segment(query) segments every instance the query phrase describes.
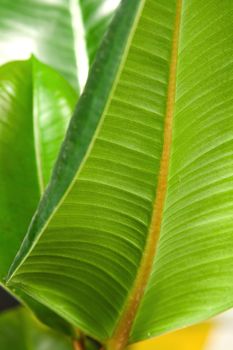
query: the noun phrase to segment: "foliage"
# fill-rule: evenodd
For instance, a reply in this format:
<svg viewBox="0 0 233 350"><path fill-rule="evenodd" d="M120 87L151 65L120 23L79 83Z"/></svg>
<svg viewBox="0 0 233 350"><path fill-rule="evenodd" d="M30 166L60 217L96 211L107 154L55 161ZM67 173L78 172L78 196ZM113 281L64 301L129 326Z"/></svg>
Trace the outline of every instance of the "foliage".
<svg viewBox="0 0 233 350"><path fill-rule="evenodd" d="M12 311L4 312L0 317L0 347L4 350L8 349L27 350L49 350L53 349L60 350L72 350L72 345L70 339L63 336L41 325L27 310L22 308L19 308Z"/></svg>
<svg viewBox="0 0 233 350"><path fill-rule="evenodd" d="M27 295L35 301L34 311L42 306L52 312L55 321L62 318L80 332L98 340L108 350L122 350L127 345L207 318L233 305L232 262L232 168L233 127L232 120L232 51L233 8L231 2L191 0L123 0L95 58L84 90L80 97L58 156L58 152L78 91L74 76L78 76L80 91L83 75L69 57L77 55L77 47L86 47L84 62L92 61L98 40L88 24L98 11L94 1L72 4L68 29L58 26L64 35L71 32L77 43L70 46L68 41L59 39L59 45L68 45L67 61L51 49L48 63L58 70L57 59L62 61L62 67L59 71L65 78L33 57L28 61L5 64L0 71L0 104L2 111L0 129L2 147L0 153L2 196L0 200L1 219L0 224L1 274L3 282L27 303ZM87 35L85 44L75 30L78 19ZM58 13L67 13L67 2L63 0ZM106 26L106 17L100 17L97 27ZM46 45L51 38L42 36L40 40ZM44 1L38 1L38 5L44 10ZM50 4L51 12L58 9ZM27 19L26 28L32 24ZM67 69L77 73L68 74ZM44 323L47 318L43 312Z"/></svg>

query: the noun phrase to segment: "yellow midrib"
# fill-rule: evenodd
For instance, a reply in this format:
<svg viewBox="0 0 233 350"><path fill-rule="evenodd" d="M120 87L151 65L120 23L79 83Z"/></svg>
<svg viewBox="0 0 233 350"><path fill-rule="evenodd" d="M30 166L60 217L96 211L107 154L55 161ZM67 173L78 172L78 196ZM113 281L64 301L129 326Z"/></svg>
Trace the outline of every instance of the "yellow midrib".
<svg viewBox="0 0 233 350"><path fill-rule="evenodd" d="M151 224L149 229L148 236L144 252L135 282L124 309L124 311L119 321L112 338L107 341L106 346L106 350L122 350L126 347L130 333L139 305L141 301L150 276L160 234L164 206L167 188L167 183L172 140L172 129L174 109L176 89L176 79L180 24L181 20L182 0L177 0L175 21L171 55L171 60L169 76L166 110L165 118L163 150L160 164L160 168L155 202L152 214Z"/></svg>

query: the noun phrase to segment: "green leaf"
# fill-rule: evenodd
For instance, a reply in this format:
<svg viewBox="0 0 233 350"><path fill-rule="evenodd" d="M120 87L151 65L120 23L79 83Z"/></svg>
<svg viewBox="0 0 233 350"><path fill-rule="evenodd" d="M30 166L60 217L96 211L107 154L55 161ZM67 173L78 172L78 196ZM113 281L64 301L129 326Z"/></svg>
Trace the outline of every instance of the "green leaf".
<svg viewBox="0 0 233 350"><path fill-rule="evenodd" d="M95 52L108 24L108 17L101 13L101 6L109 0L103 0L90 4L89 0L82 1L76 0L17 0L13 1L5 0L0 0L0 50L1 54L0 59L0 64L15 60L28 58L32 53L43 62L53 67L59 72L77 89L82 88L85 82L88 71L89 52L90 52L90 63L95 55ZM82 20L83 12L85 12L85 22Z"/></svg>
<svg viewBox="0 0 233 350"><path fill-rule="evenodd" d="M56 159L68 125L72 111L77 100L77 95L74 90L70 87L60 75L45 65L34 59L32 63L32 75L33 113L36 155L39 181L41 192L43 192L50 178L52 168Z"/></svg>
<svg viewBox="0 0 233 350"><path fill-rule="evenodd" d="M128 342L133 342L202 320L233 306L232 263L233 256L232 239L232 172L233 166L232 149L233 145L232 98L232 54L233 6L231 2L191 0L187 1L124 0L98 54L86 87L72 120L49 186L41 202L21 250L10 271L9 282L51 308L75 325L105 344L108 350L122 350Z"/></svg>
<svg viewBox="0 0 233 350"><path fill-rule="evenodd" d="M0 346L1 350L17 349L18 350L41 350L43 347L43 350L49 350L53 349L60 350L71 350L72 348L71 341L58 333L52 331L38 323L26 309L21 308L17 308L17 309L0 314Z"/></svg>
<svg viewBox="0 0 233 350"><path fill-rule="evenodd" d="M74 91L63 78L50 68L34 59L27 61L10 63L0 67L0 133L1 137L0 158L0 186L1 190L0 205L1 218L0 223L0 280L5 276L19 248L38 203L41 194L49 179L52 167L65 133L67 125L77 97Z"/></svg>
<svg viewBox="0 0 233 350"><path fill-rule="evenodd" d="M151 1L143 10L143 3L124 1L100 52L86 88L82 96L54 172L53 177L19 255L17 263L21 263L33 247L31 254L14 276L13 281L18 287L47 305L95 338L103 340L111 336L117 324L129 292L134 282L143 252L155 189L160 154L162 147L163 114L166 103L166 82L168 78L169 65L165 63L165 58L169 61L171 45L168 40L164 40L163 59L157 57L157 65L153 66L154 54L145 60L141 53L149 50L150 39L144 41L144 46L140 46L145 33L155 25L144 19L155 8ZM145 104L133 107L144 86ZM91 144L91 149L87 150L97 124L102 116L102 122ZM169 15L166 20L173 23L174 15ZM152 101L152 110L145 107ZM133 90L131 94L126 94L130 86ZM81 172L76 172L82 161ZM145 76L139 73L144 69ZM69 185L69 192L65 193ZM85 152L86 156L82 163Z"/></svg>
<svg viewBox="0 0 233 350"><path fill-rule="evenodd" d="M76 334L75 330L68 322L51 310L42 304L38 302L20 290L16 289L14 289L11 293L19 299L20 303L31 310L38 320L48 327L62 334L72 338L75 338Z"/></svg>

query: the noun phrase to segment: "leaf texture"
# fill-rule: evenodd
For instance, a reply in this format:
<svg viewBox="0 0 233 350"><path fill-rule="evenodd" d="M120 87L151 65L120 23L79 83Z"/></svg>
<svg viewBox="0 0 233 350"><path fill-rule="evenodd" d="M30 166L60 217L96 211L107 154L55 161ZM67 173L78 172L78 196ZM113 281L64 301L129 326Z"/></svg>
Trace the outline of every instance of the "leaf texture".
<svg viewBox="0 0 233 350"><path fill-rule="evenodd" d="M232 171L232 64L232 30L233 4L229 1L220 3L216 0L204 2L200 0L138 1L124 0L98 54L85 90L80 100L56 165L49 187L42 200L21 250L10 271L9 283L16 286L65 317L69 321L97 339L106 342L108 350L122 349L126 341L133 342L202 320L233 305L232 268ZM163 153L169 142L166 130L171 127L172 141L165 158ZM154 249L148 258L146 251L154 234ZM131 328L130 339L128 332L119 334L124 325ZM166 166L169 174L163 179L161 169ZM167 196L158 208L161 191ZM149 280L137 278L143 270ZM168 113L172 116L172 124L167 123ZM119 342L111 343L117 333ZM154 219L159 218L157 227ZM206 22L206 10L209 16Z"/></svg>
<svg viewBox="0 0 233 350"><path fill-rule="evenodd" d="M0 205L1 216L0 223L0 275L1 279L6 275L10 265L18 250L37 205L41 194L48 181L52 167L65 132L77 96L73 89L67 84L65 80L50 68L34 59L20 62L8 63L0 68L0 107L1 111L0 124L1 145L0 152L0 186L1 190Z"/></svg>
<svg viewBox="0 0 233 350"><path fill-rule="evenodd" d="M144 249L154 198L163 140L162 134L165 109L174 16L174 1L169 2L171 11L164 10L162 4L149 1L145 3L125 1L122 6L94 66L93 71L68 132L67 139L59 159L50 185L19 255L19 263L30 247L34 249L14 277L14 283L19 283L18 287L45 303L91 335L101 340L111 336L122 312L129 292L133 285ZM87 135L91 133L92 126L102 116L101 124L83 162L83 155L86 151L80 145L90 145ZM154 11L160 11L163 19L167 21L167 26L157 23L157 34L149 36L144 33L153 33L156 23L152 18ZM63 194L71 180L71 185L64 199ZM77 172L77 168L82 161L81 169ZM57 197L60 203L56 203Z"/></svg>
<svg viewBox="0 0 233 350"><path fill-rule="evenodd" d="M153 335L202 320L233 306L232 263L233 256L232 241L232 219L233 215L232 198L233 161L232 154L233 145L232 96L233 88L232 83L233 65L232 58L233 48L231 39L233 12L233 5L229 1L222 4L214 0L204 3L199 0L183 1L183 8L177 79L176 100L174 118L173 139L167 195L161 231L161 237L151 278L133 330L131 342L140 339L148 332ZM204 11L208 11L208 21L207 23Z"/></svg>

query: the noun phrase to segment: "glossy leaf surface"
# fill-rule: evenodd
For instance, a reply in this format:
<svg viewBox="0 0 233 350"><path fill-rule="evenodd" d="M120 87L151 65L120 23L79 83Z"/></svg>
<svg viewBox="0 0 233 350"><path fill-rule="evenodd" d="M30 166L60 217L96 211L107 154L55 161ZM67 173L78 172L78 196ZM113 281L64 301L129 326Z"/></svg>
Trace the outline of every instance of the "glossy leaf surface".
<svg viewBox="0 0 233 350"><path fill-rule="evenodd" d="M94 337L105 342L109 350L122 349L127 341L133 342L202 320L233 305L232 190L233 159L232 154L233 125L232 118L233 99L232 70L232 54L233 6L230 1L222 2L215 0L204 2L200 0L136 1L124 0L93 67L88 83L74 115L48 189L41 203L19 255L12 266L10 283L36 298ZM206 10L209 16L206 22Z"/></svg>
<svg viewBox="0 0 233 350"><path fill-rule="evenodd" d="M77 97L74 91L59 74L33 58L32 60L6 64L0 68L0 108L1 112L0 121L0 140L1 144L0 151L0 209L1 213L0 224L0 279L6 275L11 263L19 248L44 188L48 181L53 163L56 157Z"/></svg>

